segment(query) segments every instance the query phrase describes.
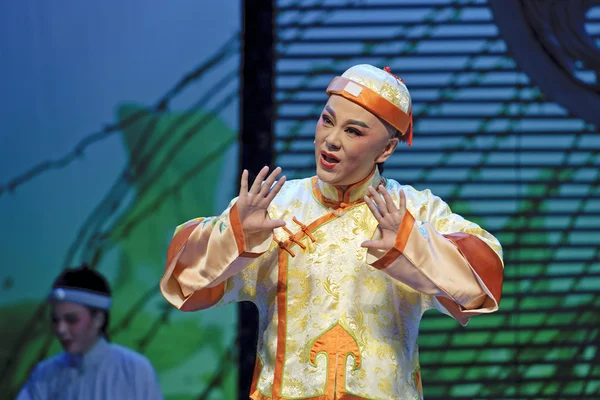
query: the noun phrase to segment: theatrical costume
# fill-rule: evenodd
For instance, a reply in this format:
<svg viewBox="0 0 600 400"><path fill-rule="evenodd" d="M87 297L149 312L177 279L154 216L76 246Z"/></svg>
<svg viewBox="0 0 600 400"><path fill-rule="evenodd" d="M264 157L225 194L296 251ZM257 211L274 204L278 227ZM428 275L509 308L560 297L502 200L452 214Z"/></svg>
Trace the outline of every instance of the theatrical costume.
<svg viewBox="0 0 600 400"><path fill-rule="evenodd" d="M162 400L163 398L154 369L146 357L122 346L108 342L104 336L112 301L110 288L105 278L98 273L85 266L80 268L65 271L57 278L47 298L49 303L71 303L80 305L92 310L105 313L105 325L89 349L82 354L76 354L65 351L39 363L35 368L18 395L17 400Z"/></svg>
<svg viewBox="0 0 600 400"><path fill-rule="evenodd" d="M84 356L62 353L42 362L36 368L16 400L107 400L111 399L136 400L163 400L162 396L153 367L145 357L133 351L121 346L107 342L105 338L101 338Z"/></svg>
<svg viewBox="0 0 600 400"><path fill-rule="evenodd" d="M369 176L344 190L313 177L286 182L268 208L268 218L285 220L285 227L275 229L272 237L260 242L257 235L244 235L235 199L220 216L194 219L177 228L168 250L166 270L160 284L163 297L182 311L194 311L241 301L251 301L258 307L260 318L257 360L250 397L254 399L421 399L422 395L417 343L419 323L424 311L434 308L453 317L463 325L474 315L497 311L500 299L503 273L502 250L498 241L481 227L451 212L447 204L428 190L420 191L381 176L376 166ZM386 252L361 248L361 242L378 237L377 221L363 200L369 186L376 187L382 183L398 207L401 189L406 195L407 209L392 249ZM386 104L385 87L387 77L376 76L370 80L361 79L370 71L352 70L334 80L327 91L351 99L374 113L382 107L400 107L397 102ZM408 111L398 121L380 112L386 121L406 134L412 121ZM385 72L394 83L397 78Z"/></svg>

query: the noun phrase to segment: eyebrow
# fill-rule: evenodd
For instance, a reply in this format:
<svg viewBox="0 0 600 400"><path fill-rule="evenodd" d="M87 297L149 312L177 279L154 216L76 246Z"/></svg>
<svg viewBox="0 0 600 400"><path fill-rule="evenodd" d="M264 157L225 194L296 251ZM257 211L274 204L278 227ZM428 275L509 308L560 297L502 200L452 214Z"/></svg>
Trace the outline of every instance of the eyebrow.
<svg viewBox="0 0 600 400"><path fill-rule="evenodd" d="M75 318L79 318L79 316L75 313L67 313L59 315L52 313L51 316L51 318L56 319Z"/></svg>
<svg viewBox="0 0 600 400"><path fill-rule="evenodd" d="M326 111L328 111L335 119L335 111L328 105L325 106Z"/></svg>
<svg viewBox="0 0 600 400"><path fill-rule="evenodd" d="M351 119L346 122L349 124L357 125L365 128L369 128L369 126L364 122L359 120ZM325 107L326 111L328 111L335 119L335 112L330 106L326 105Z"/></svg>
<svg viewBox="0 0 600 400"><path fill-rule="evenodd" d="M351 119L346 122L349 124L357 125L365 128L369 128L369 126L365 123L363 121Z"/></svg>

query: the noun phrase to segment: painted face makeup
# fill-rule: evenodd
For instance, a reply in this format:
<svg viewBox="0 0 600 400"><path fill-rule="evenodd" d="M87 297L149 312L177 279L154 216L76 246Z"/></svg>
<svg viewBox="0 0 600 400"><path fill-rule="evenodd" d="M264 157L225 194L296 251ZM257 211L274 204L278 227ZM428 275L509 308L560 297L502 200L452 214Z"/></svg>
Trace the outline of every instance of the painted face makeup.
<svg viewBox="0 0 600 400"><path fill-rule="evenodd" d="M340 96L332 95L326 105L317 123L315 141L315 153L318 177L324 182L335 185L346 186L353 184L362 180L372 171L376 163L384 162L393 152L399 140L390 138L390 133L382 121L364 108Z"/></svg>
<svg viewBox="0 0 600 400"><path fill-rule="evenodd" d="M75 303L65 302L57 302L52 305L51 320L52 318L52 327L55 335L60 342L65 352L76 354L84 354L97 341L100 336L100 331L103 321L102 315L93 313L89 308Z"/></svg>

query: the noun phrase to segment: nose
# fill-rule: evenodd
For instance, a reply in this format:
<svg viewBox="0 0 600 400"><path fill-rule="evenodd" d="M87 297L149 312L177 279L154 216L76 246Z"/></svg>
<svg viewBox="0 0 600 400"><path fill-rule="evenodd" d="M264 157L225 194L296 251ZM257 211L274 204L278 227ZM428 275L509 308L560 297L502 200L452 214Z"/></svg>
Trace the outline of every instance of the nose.
<svg viewBox="0 0 600 400"><path fill-rule="evenodd" d="M56 335L60 338L62 338L66 336L68 332L68 328L66 322L63 321L59 321L54 324L54 328Z"/></svg>
<svg viewBox="0 0 600 400"><path fill-rule="evenodd" d="M340 134L341 134L340 130L336 128L330 130L330 132L325 139L326 147L327 145L328 150L339 150L341 147L341 138Z"/></svg>

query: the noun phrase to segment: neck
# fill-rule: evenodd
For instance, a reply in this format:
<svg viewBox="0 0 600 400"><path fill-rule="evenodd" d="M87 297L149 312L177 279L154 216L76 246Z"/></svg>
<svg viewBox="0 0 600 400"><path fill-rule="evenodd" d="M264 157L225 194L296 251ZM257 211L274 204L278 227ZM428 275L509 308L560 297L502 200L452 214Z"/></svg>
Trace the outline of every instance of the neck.
<svg viewBox="0 0 600 400"><path fill-rule="evenodd" d="M96 338L91 341L81 355L85 355L86 354L93 348L94 348L101 338L101 336L97 336Z"/></svg>
<svg viewBox="0 0 600 400"><path fill-rule="evenodd" d="M72 366L77 368L83 370L92 365L100 363L104 358L107 354L107 351L105 341L103 337L99 336L93 341L83 353L67 353L67 358Z"/></svg>
<svg viewBox="0 0 600 400"><path fill-rule="evenodd" d="M362 200L365 195L368 195L368 186L377 187L383 180L376 167L369 174L360 181L350 185L335 185L329 184L320 180L315 177L315 189L324 202L330 203L334 208L336 203L353 204Z"/></svg>

